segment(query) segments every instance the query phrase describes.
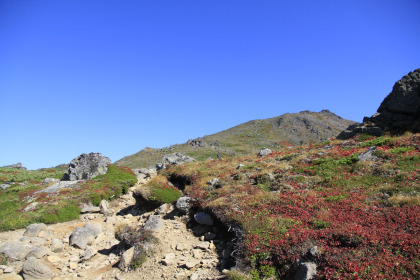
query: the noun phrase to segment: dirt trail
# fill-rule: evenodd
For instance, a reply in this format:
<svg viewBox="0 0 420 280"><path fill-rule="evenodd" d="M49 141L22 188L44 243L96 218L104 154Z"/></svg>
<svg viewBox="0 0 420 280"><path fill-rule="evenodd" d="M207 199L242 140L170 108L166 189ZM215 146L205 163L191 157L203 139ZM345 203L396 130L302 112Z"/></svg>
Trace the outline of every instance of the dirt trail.
<svg viewBox="0 0 420 280"><path fill-rule="evenodd" d="M218 269L219 260L216 248L219 241L204 241L203 237L199 238L193 234L180 217L164 218L165 213L161 213L163 225L163 230L155 235L160 241L155 247L155 253L145 261L142 267L134 271L123 272L117 267L121 256L116 249L119 241L115 239L115 229L118 225L125 224L142 227L150 215L157 214L155 210L138 215L138 209L133 208L136 203L131 193L112 202L110 206L116 215L107 218L101 214L89 214L81 215L80 220L72 221L48 226L44 239L46 243L42 246L48 250L48 255L42 259L43 263L49 266L55 275L55 279L93 279L97 280L104 279L135 280L170 279L222 279L223 275ZM86 222L100 224L102 228L102 232L91 245L98 253L88 260L83 261L80 256L86 251L69 246L69 237L75 228L83 226ZM22 236L24 229L0 233L0 247L7 241L18 241ZM50 248L52 238L58 238L65 244L63 252L53 253ZM9 264L16 272L20 272L23 262L19 261Z"/></svg>

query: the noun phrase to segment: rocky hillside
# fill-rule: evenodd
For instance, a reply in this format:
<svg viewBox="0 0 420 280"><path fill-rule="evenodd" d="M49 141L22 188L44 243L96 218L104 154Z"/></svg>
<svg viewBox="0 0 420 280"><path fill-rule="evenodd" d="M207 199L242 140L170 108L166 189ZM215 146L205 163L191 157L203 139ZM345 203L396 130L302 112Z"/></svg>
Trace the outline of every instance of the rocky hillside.
<svg viewBox="0 0 420 280"><path fill-rule="evenodd" d="M179 152L192 157L199 161L211 158L215 159L227 156L235 156L255 153L263 147L281 147L323 142L330 138L335 137L343 130L355 122L344 119L327 110L323 110L319 112L304 111L292 114L288 113L277 117L266 119L250 121L212 135L205 136L201 138L190 140L186 143L160 149L146 148L135 154L123 158L115 163L117 166L125 166L133 168L138 168L151 166L160 161L165 154Z"/></svg>
<svg viewBox="0 0 420 280"><path fill-rule="evenodd" d="M365 117L362 124L354 124L350 126L337 137L340 139L349 139L359 133L367 134L376 136L380 136L385 133L400 133L405 131L420 132L420 68L409 73L396 82L391 92L383 101L379 107L376 114L370 117Z"/></svg>

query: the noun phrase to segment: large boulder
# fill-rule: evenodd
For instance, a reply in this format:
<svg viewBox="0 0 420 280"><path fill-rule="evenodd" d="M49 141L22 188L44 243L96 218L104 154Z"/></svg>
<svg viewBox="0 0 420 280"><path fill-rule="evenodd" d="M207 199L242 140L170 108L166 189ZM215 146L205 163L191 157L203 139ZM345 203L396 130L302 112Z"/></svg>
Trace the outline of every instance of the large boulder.
<svg viewBox="0 0 420 280"><path fill-rule="evenodd" d="M401 132L405 131L420 132L420 68L409 73L395 83L391 93L385 98L374 115L369 118L365 117L362 124L355 124L350 126L337 137L339 139L347 139L353 137L357 134L361 133L375 136L379 136L388 131L391 132Z"/></svg>
<svg viewBox="0 0 420 280"><path fill-rule="evenodd" d="M69 241L70 245L81 249L86 249L87 245L91 245L97 236L101 233L102 233L102 229L100 225L98 224L94 224L88 223L83 226L84 227L78 228L76 228L71 235L69 239Z"/></svg>
<svg viewBox="0 0 420 280"><path fill-rule="evenodd" d="M99 153L91 153L89 154L83 154L76 158L72 160L69 166L68 173L64 176L62 180L67 181L85 180L89 180L94 177L106 173L109 165L111 164L111 160L108 158L103 156Z"/></svg>
<svg viewBox="0 0 420 280"><path fill-rule="evenodd" d="M165 155L160 163L156 164L156 169L159 170L164 169L168 166L166 165L177 165L182 164L188 162L192 162L195 160L194 159L181 153L172 153L174 154L169 154Z"/></svg>
<svg viewBox="0 0 420 280"><path fill-rule="evenodd" d="M54 274L49 267L37 259L33 257L31 257L27 259L23 265L22 269L22 273L25 280L40 279L50 279L54 277Z"/></svg>
<svg viewBox="0 0 420 280"><path fill-rule="evenodd" d="M33 248L29 245L19 241L9 241L11 242L7 242L1 247L0 248L0 253L4 254L5 256L14 260L24 260L26 256Z"/></svg>

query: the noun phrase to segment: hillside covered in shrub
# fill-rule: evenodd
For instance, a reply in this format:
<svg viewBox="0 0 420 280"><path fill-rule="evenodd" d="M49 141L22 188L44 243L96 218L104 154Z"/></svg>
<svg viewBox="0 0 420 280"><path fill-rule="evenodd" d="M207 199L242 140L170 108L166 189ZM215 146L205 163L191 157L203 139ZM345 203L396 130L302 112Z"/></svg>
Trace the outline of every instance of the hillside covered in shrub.
<svg viewBox="0 0 420 280"><path fill-rule="evenodd" d="M170 180L185 183L185 193L195 199L195 207L204 209L237 231L237 258L252 268L250 272L255 279L277 275L283 280L294 263L312 248L317 248L313 262L317 265L317 274L320 279L418 279L420 263L420 218L420 135L407 133L402 136L386 136L376 137L362 135L346 141L330 140L319 144L280 149L264 157L255 155L189 163L169 168L164 174Z"/></svg>

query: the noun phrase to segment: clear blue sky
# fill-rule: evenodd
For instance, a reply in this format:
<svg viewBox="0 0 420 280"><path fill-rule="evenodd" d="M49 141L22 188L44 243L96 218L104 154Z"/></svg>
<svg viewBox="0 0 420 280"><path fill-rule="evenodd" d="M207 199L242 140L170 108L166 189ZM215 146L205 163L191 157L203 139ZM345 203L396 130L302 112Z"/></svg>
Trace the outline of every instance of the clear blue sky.
<svg viewBox="0 0 420 280"><path fill-rule="evenodd" d="M395 82L410 71L420 67L420 0L389 1L383 0L320 1L208 0L134 1L78 0L0 0L0 166L19 162L31 169L54 166L61 163L67 163L82 153L100 152L114 161L148 147L159 148L220 131L253 119L260 119L307 110L317 111L328 109L342 117L357 121L374 113Z"/></svg>

